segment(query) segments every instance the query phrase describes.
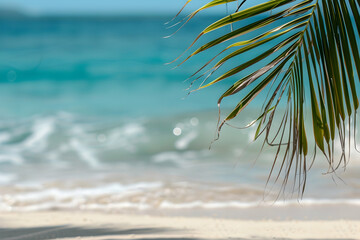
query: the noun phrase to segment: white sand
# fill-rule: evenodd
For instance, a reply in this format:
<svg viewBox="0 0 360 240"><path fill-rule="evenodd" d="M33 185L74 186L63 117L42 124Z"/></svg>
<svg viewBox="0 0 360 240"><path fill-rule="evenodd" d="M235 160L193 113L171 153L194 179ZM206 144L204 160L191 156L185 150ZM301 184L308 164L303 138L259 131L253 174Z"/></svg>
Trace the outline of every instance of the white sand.
<svg viewBox="0 0 360 240"><path fill-rule="evenodd" d="M336 220L332 221L328 220L310 221L300 220L286 221L272 221L260 220L252 221L215 218L173 217L160 217L145 215L128 215L104 213L82 212L60 212L14 213L0 213L0 240L16 240L24 239L29 240L34 239L38 240L45 239L97 239L107 240L124 239L218 239L292 239L360 239L360 221L356 220Z"/></svg>

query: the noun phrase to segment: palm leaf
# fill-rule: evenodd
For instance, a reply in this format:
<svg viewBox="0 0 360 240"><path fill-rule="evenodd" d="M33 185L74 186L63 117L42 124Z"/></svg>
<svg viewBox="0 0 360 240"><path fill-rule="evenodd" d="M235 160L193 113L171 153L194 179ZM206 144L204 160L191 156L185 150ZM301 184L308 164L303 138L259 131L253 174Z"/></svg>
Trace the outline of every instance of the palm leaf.
<svg viewBox="0 0 360 240"><path fill-rule="evenodd" d="M190 47L196 44L199 39L210 32L215 32L230 25L234 26L230 32L223 34L195 49L183 62L214 47L219 47L221 51L191 77L194 77L209 65L210 69L196 78L205 77L206 72L210 72L205 80L210 82L201 85L197 90L211 86L227 79L232 80L251 67L256 70L234 82L221 96L218 101L219 107L224 99L240 92L246 93L234 108L218 125L219 133L223 126L236 117L259 95L267 91L268 96L265 101L261 114L248 126L258 123L255 140L264 135L264 143L277 148L268 181L273 174L276 165L279 165L279 171L276 177L276 181L282 176L284 190L290 175L294 175L293 186L299 188L299 195L304 193L307 172L314 161L309 155L309 149L314 149L314 157L318 148L329 162L329 172L333 172L342 164L346 167L348 150L346 146L350 144L350 134L355 131L356 114L359 107L358 95L360 70L360 58L358 41L360 29L360 2L356 0L267 0L260 4L240 10L246 0L239 5L234 13L222 18L208 26L200 33ZM231 0L214 0L188 16L188 21L198 13L216 5L227 4ZM310 106L312 124L310 128L305 125L306 103ZM236 61L253 49L258 54L244 62ZM340 157L336 157L334 148L338 143L341 148ZM285 111L280 110L283 102L287 102ZM250 24L244 21L256 17ZM230 66L230 70L224 71L223 66ZM264 45L271 46L264 52ZM221 75L210 80L217 73ZM308 141L310 135L314 141ZM283 121L273 121L279 118ZM355 125L350 125L351 119ZM218 58L217 63L212 62Z"/></svg>

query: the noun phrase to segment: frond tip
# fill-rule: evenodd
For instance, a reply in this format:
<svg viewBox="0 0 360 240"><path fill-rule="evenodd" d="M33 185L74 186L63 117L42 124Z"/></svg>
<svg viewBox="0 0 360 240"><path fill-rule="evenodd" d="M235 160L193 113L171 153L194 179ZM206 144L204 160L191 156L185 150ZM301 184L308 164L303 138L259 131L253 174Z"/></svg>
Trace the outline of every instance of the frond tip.
<svg viewBox="0 0 360 240"><path fill-rule="evenodd" d="M346 167L351 143L355 141L356 116L359 105L359 90L360 64L359 43L360 23L359 0L264 0L263 3L240 10L238 9L208 26L198 35L192 46L207 33L217 31L229 25L236 26L231 32L221 34L216 38L202 45L186 58L185 61L216 46L223 49L201 68L194 76L210 65L208 80L216 73L220 76L199 87L205 88L227 79L234 82L220 97L218 102L219 106L224 99L240 92L245 94L229 115L219 122L218 130L241 113L252 101L265 92L267 93L260 116L250 124L257 122L258 126L254 139L264 136L264 144L277 148L268 181L273 174L276 181L281 178L283 190L289 181L289 177L294 175L293 190L297 188L301 196L305 190L307 172L312 165L317 149L325 156L328 162L328 172L334 172L341 166ZM213 0L192 14L189 20L199 12L211 7L234 1L230 0ZM305 116L308 108L311 115L312 128L305 124ZM250 52L257 53L251 59L244 57ZM314 158L309 157L309 150L314 149ZM339 145L341 150L338 155L334 149ZM278 174L274 174L275 166L279 168ZM349 138L354 132L354 141ZM223 66L227 66L227 70L222 72ZM249 67L256 70L249 73ZM285 111L279 107L285 105ZM310 135L314 141L308 141ZM244 22L250 18L251 22ZM212 62L219 58L216 63Z"/></svg>

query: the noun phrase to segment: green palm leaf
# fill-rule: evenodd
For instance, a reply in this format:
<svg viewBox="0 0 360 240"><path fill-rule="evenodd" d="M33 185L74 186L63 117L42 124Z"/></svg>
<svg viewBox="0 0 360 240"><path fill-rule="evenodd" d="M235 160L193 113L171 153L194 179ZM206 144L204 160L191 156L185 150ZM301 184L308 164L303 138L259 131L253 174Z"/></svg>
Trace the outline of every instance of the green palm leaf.
<svg viewBox="0 0 360 240"><path fill-rule="evenodd" d="M204 35L232 25L232 31L222 34L194 50L183 62L216 46L223 49L191 77L202 71L205 67L210 66L206 80L211 79L216 72L221 75L202 85L196 90L205 88L227 79L233 79L251 67L254 71L234 82L230 88L220 96L218 103L219 107L225 98L241 92L247 93L233 109L218 125L218 131L229 121L236 117L259 95L266 91L268 95L260 115L248 126L258 123L255 139L264 136L264 143L277 148L268 182L276 165L280 164L276 180L282 176L284 189L288 182L289 176L293 175L300 194L304 194L306 174L313 162L310 158L309 149L319 149L327 159L329 164L329 173L334 171L343 163L345 167L347 162L347 144L350 145L350 134L355 131L355 124L350 126L350 120L356 121L356 114L359 107L358 95L360 70L360 58L358 42L360 29L360 0L265 0L261 4L236 11L206 27L189 47L194 45ZM232 2L228 0L213 0L189 16L188 21L199 12L211 7ZM310 129L305 126L306 103L310 105L312 124ZM257 55L244 62L236 62L238 58L246 55L250 50L255 50ZM334 148L338 143L341 148L340 157L335 159ZM313 146L309 146L308 137L312 135L314 140ZM249 24L245 24L244 19L257 18ZM286 101L286 109L281 111L280 106ZM265 51L258 51L266 45L270 47ZM232 66L227 71L223 71L223 66ZM226 45L227 40L232 42ZM275 122L274 119L283 119ZM212 62L218 58L217 63Z"/></svg>

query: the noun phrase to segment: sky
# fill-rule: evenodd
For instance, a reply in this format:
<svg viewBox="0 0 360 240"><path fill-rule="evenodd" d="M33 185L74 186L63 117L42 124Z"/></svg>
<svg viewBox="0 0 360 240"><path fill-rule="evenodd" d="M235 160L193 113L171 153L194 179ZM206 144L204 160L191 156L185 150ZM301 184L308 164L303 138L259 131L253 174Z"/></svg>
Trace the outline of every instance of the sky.
<svg viewBox="0 0 360 240"><path fill-rule="evenodd" d="M187 0L0 0L0 8L6 8L19 9L28 13L36 15L71 14L127 14L125 15L134 14L146 14L150 15L159 14L167 14L171 15L176 14L186 1ZM210 0L193 0L186 9L191 12ZM209 12L213 13L222 11L224 10L218 8ZM252 0L248 2L258 2L261 0Z"/></svg>

